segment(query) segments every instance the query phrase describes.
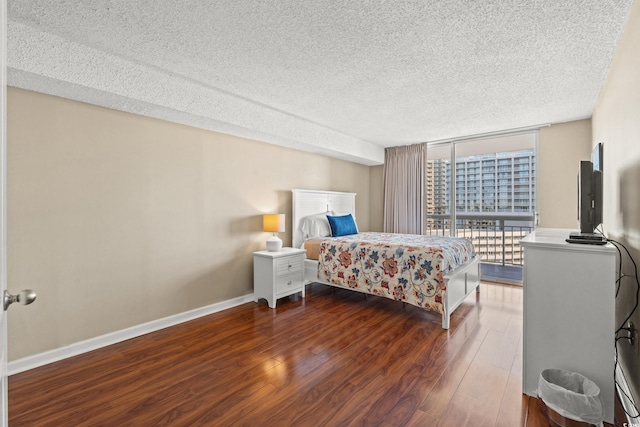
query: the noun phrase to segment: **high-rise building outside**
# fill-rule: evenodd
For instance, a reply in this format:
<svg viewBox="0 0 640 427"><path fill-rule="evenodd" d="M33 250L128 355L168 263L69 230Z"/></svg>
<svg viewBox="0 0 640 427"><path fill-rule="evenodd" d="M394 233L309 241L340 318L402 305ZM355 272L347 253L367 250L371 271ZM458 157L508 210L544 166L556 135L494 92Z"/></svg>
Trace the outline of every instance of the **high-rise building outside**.
<svg viewBox="0 0 640 427"><path fill-rule="evenodd" d="M483 254L483 261L516 264L523 262L518 241L532 230L534 223L536 191L535 184L535 150L521 150L521 151L484 154L455 158L455 185L456 235L471 238L478 253ZM426 188L427 234L451 235L450 225L451 189L451 162L447 159L427 160L426 175L427 184Z"/></svg>
<svg viewBox="0 0 640 427"><path fill-rule="evenodd" d="M459 158L456 159L456 213L500 212L533 214L535 210L535 155L532 149L523 151L486 154ZM450 189L451 163L448 159L427 160L427 192L426 196L427 212L431 214L448 214L450 210L451 193Z"/></svg>

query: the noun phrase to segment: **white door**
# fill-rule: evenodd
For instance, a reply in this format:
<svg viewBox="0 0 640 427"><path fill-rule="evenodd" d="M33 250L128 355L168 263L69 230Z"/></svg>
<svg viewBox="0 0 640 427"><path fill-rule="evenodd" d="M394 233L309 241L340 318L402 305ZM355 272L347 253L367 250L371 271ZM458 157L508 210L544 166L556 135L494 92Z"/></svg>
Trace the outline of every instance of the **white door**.
<svg viewBox="0 0 640 427"><path fill-rule="evenodd" d="M13 296L7 293L7 242L6 217L7 167L6 142L7 132L6 127L7 59L7 0L0 0L0 382L0 427L8 427L8 420L7 353L7 310L10 304L17 302L21 304L29 304L35 300L35 292L31 290L24 290Z"/></svg>
<svg viewBox="0 0 640 427"><path fill-rule="evenodd" d="M7 281L6 206L6 193L7 189L6 180L7 171L6 166L6 80L6 67L7 39L6 35L7 23L7 0L0 0L0 307L0 378L1 382L0 391L0 427L8 427L7 374L7 317L6 310L11 303L30 304L35 298L35 293L30 290L25 290L14 296L7 294Z"/></svg>
<svg viewBox="0 0 640 427"><path fill-rule="evenodd" d="M6 266L7 257L6 252L6 151L6 63L7 39L6 35L7 25L7 0L0 0L0 31L1 35L0 46L0 165L0 295L4 296L6 289L6 279L7 275ZM7 320L6 312L3 308L0 312L0 371L2 384L0 388L0 427L8 427L7 376Z"/></svg>

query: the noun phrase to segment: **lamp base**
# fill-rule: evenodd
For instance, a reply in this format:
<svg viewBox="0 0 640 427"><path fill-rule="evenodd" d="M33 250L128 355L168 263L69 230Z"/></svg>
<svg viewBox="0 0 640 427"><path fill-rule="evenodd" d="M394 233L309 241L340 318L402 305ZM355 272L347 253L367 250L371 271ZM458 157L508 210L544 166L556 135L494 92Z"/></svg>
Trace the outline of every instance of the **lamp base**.
<svg viewBox="0 0 640 427"><path fill-rule="evenodd" d="M266 242L267 250L270 252L279 252L282 248L283 243L281 239L276 236L271 236Z"/></svg>

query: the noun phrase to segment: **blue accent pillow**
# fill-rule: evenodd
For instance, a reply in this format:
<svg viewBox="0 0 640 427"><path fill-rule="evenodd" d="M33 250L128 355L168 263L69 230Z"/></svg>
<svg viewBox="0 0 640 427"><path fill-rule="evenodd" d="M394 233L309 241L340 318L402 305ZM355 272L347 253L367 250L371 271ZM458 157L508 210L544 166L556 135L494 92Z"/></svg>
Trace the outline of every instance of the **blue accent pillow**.
<svg viewBox="0 0 640 427"><path fill-rule="evenodd" d="M326 215L331 229L332 235L334 237L342 236L346 235L357 234L358 230L354 218L350 213L346 215L336 216Z"/></svg>

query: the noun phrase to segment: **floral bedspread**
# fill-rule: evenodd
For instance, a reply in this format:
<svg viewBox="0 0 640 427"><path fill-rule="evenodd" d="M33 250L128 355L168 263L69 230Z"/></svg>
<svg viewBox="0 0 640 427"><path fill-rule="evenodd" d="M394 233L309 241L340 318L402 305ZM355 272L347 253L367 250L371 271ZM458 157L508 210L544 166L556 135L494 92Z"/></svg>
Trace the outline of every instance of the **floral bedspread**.
<svg viewBox="0 0 640 427"><path fill-rule="evenodd" d="M324 240L320 245L318 279L329 283L405 302L443 314L443 300L446 290L446 286L443 276L473 258L473 247L471 242L465 238L383 233L360 233Z"/></svg>

